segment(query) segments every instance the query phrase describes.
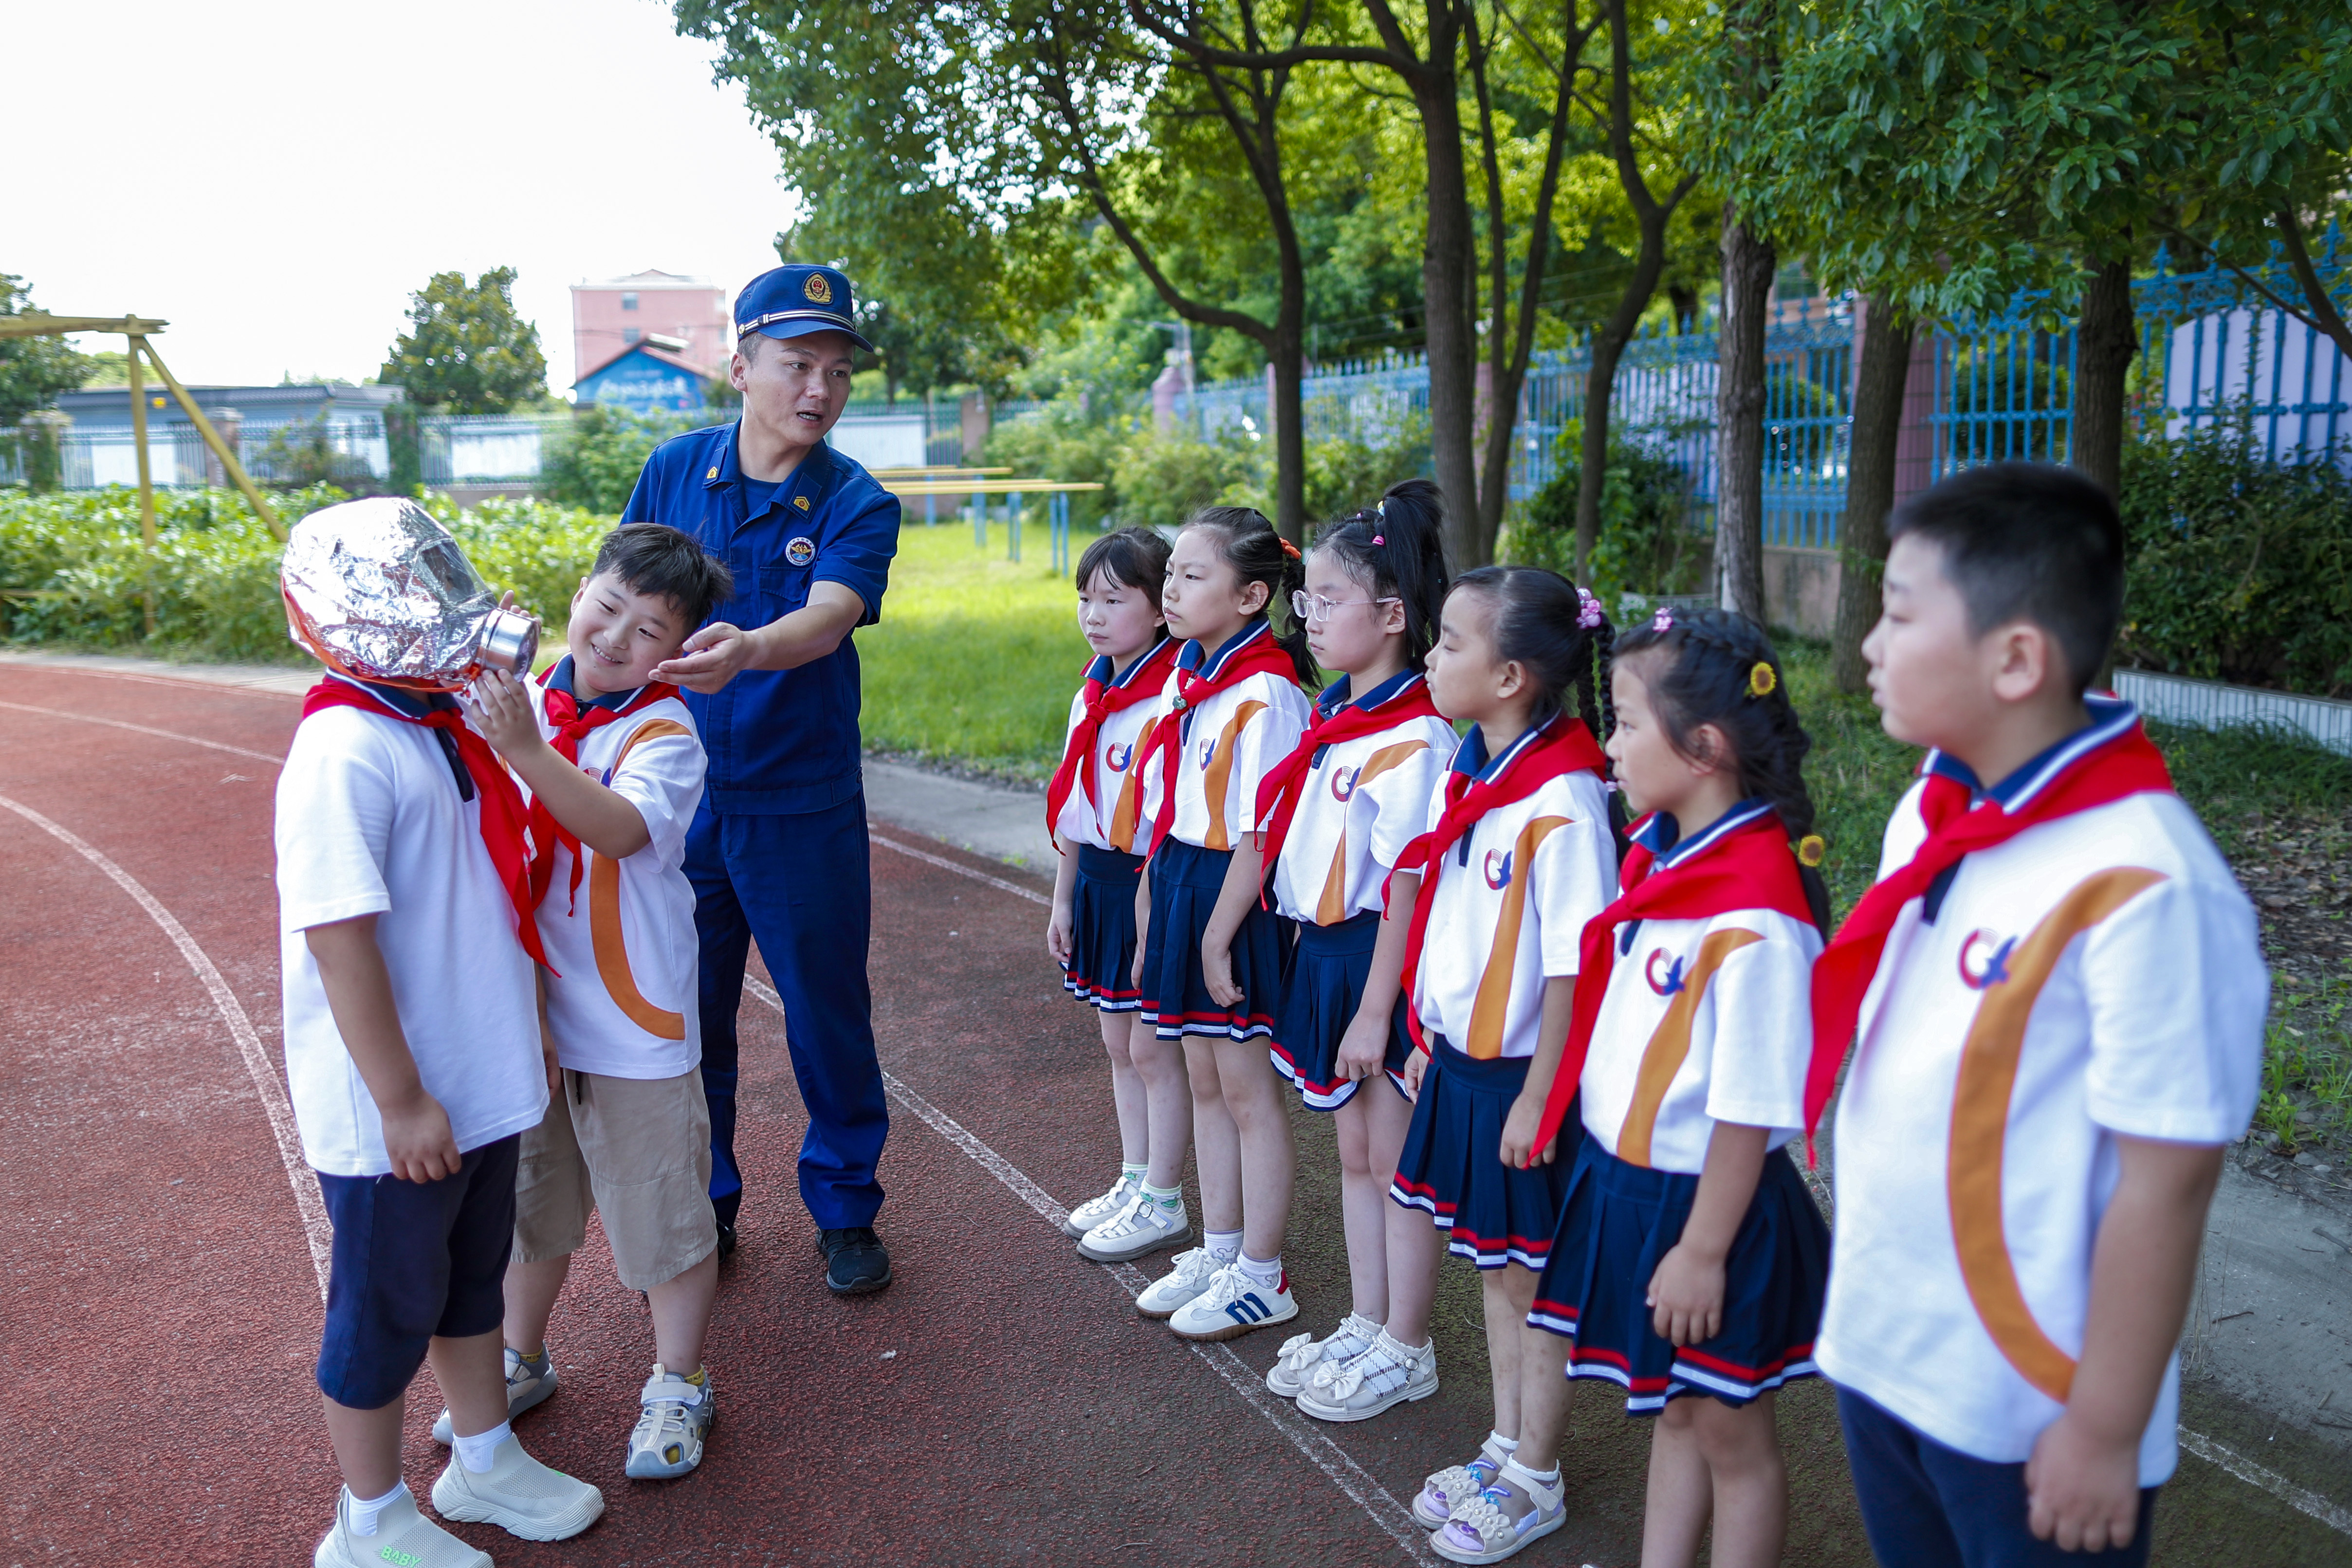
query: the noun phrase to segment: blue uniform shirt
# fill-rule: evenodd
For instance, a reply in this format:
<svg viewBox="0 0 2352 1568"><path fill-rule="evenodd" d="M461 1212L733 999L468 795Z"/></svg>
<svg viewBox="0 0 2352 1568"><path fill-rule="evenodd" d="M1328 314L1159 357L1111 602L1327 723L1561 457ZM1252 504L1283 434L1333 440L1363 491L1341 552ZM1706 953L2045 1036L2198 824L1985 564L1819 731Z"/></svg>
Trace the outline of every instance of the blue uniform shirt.
<svg viewBox="0 0 2352 1568"><path fill-rule="evenodd" d="M840 582L858 594L866 608L860 625L877 621L900 521L900 504L854 461L820 444L778 487L761 514L751 516L737 453L737 426L732 423L680 435L660 445L650 457L624 511L623 522L658 522L682 529L729 565L735 592L711 617L751 630L803 607L814 582ZM784 814L822 810L860 791L860 672L853 638L845 638L833 653L791 671L745 670L714 695L684 692L709 758L705 804L717 814Z"/></svg>

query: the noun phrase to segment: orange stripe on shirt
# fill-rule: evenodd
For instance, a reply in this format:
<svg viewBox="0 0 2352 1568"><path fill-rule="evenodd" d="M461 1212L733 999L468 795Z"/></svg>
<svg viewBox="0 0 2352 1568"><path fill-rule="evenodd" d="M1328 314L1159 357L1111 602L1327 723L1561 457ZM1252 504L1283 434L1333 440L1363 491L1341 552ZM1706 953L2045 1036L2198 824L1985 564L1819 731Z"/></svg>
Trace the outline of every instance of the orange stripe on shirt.
<svg viewBox="0 0 2352 1568"><path fill-rule="evenodd" d="M1948 1158L1948 1204L1959 1268L1980 1321L2002 1354L2027 1382L2057 1403L2068 1400L2076 1364L2040 1327L2024 1298L2006 1241L2002 1197L2002 1163L2011 1095L2032 1010L2058 960L2072 942L2165 876L2152 870L2126 867L2098 873L2073 889L2013 950L2007 961L2007 977L1985 987L1963 1049L1951 1118Z"/></svg>
<svg viewBox="0 0 2352 1568"><path fill-rule="evenodd" d="M1493 1060L1501 1057L1506 1019L1535 852L1550 833L1572 823L1568 817L1550 816L1532 818L1519 831L1511 852L1512 873L1475 1001L1465 1053L1476 1060Z"/></svg>
<svg viewBox="0 0 2352 1568"><path fill-rule="evenodd" d="M660 1040L681 1040L687 1038L682 1013L659 1009L645 998L635 982L628 958L623 927L620 894L620 862L591 852L584 845L580 852L590 856L589 897L592 941L599 975L614 1002L632 1021ZM653 719L639 727L624 745L611 769L617 774L631 750L645 740L692 734L687 726L669 719Z"/></svg>
<svg viewBox="0 0 2352 1568"><path fill-rule="evenodd" d="M1650 1164L1655 1121L1664 1098L1689 1051L1694 1017L1713 976L1731 953L1764 939L1759 933L1737 927L1711 932L1701 943L1696 957L1647 1044L1638 1070L1634 1090L1618 1138L1617 1157L1645 1168Z"/></svg>
<svg viewBox="0 0 2352 1568"><path fill-rule="evenodd" d="M1268 705L1251 699L1241 704L1218 737L1212 760L1204 773L1203 787L1209 819L1204 848L1213 851L1224 851L1232 848L1225 825L1225 800L1236 739L1241 730Z"/></svg>

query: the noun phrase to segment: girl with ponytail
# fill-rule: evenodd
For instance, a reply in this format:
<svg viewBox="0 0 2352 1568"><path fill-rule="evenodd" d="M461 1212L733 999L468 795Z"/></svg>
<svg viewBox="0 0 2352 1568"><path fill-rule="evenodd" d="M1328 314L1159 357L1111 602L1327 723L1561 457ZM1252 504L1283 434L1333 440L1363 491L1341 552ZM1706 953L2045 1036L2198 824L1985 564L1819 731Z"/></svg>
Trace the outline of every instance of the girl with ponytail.
<svg viewBox="0 0 2352 1568"><path fill-rule="evenodd" d="M1529 1323L1550 1332L1547 1366L1624 1385L1628 1414L1655 1416L1643 1557L1645 1563L1691 1563L1711 1517L1717 1561L1778 1562L1785 1531L1786 1479L1775 1436L1772 1392L1788 1380L1815 1375L1811 1354L1826 1289L1829 1233L1783 1146L1802 1129L1812 1032L1809 986L1827 914L1801 763L1811 743L1790 704L1780 664L1763 632L1742 617L1714 611L1664 611L1618 642L1613 682L1616 726L1608 747L1622 792L1637 810L1618 899L1585 927L1568 1040L1537 1138L1565 1124L1584 1133ZM1558 1443L1562 1399L1531 1391L1523 1367L1522 1403L1547 1417L1522 1428L1522 1440ZM1488 1493L1503 1530L1534 1505L1513 1488Z"/></svg>
<svg viewBox="0 0 2352 1568"><path fill-rule="evenodd" d="M1301 684L1316 675L1303 627L1287 618L1303 577L1298 554L1255 509L1216 506L1194 515L1176 541L1168 564L1160 607L1171 636L1183 639L1147 753L1146 805L1153 825L1137 904L1139 1014L1161 1042L1181 1042L1189 1078L1204 1244L1176 1256L1173 1271L1139 1292L1137 1310L1190 1340L1224 1339L1297 1315L1280 1261L1295 1171L1291 1132L1267 1049L1289 943L1288 924L1259 903L1265 859L1253 809L1263 775L1293 750L1313 711ZM1087 1257L1132 1256L1159 1243L1151 1233L1177 1214L1161 1196L1145 1191L1080 1241Z"/></svg>
<svg viewBox="0 0 2352 1568"><path fill-rule="evenodd" d="M1428 807L1456 739L1431 700L1422 663L1434 638L1445 587L1442 500L1434 485L1415 478L1393 487L1374 507L1326 526L1306 558L1306 585L1293 603L1318 664L1341 674L1317 699L1315 721L1290 757L1268 772L1256 798L1276 912L1298 924L1298 950L1285 980L1273 1045L1274 1064L1310 1109L1335 1114L1353 1309L1326 1338L1294 1335L1265 1378L1269 1389L1324 1420L1360 1420L1437 1389L1433 1351L1387 1340L1390 1287L1383 1200L1412 1111L1400 1082L1411 1044L1399 977L1419 876L1392 873L1401 852L1427 828ZM1339 1381L1339 1373L1369 1354L1400 1373Z"/></svg>

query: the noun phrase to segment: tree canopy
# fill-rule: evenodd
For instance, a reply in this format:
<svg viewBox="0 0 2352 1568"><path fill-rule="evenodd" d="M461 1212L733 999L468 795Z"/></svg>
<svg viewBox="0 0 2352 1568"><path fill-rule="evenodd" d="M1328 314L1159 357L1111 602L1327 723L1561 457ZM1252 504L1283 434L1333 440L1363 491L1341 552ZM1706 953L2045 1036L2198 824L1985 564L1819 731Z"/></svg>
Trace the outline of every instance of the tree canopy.
<svg viewBox="0 0 2352 1568"><path fill-rule="evenodd" d="M91 361L59 336L0 340L0 434L9 434L25 415L51 406L60 393L79 389L91 371ZM36 309L29 287L19 276L0 272L0 316L15 316Z"/></svg>
<svg viewBox="0 0 2352 1568"><path fill-rule="evenodd" d="M469 285L463 272L438 272L412 298L408 313L411 328L394 341L380 373L381 382L403 386L413 402L443 412L464 414L499 413L545 393L546 364L536 327L517 317L510 290L518 274L511 267L487 270Z"/></svg>

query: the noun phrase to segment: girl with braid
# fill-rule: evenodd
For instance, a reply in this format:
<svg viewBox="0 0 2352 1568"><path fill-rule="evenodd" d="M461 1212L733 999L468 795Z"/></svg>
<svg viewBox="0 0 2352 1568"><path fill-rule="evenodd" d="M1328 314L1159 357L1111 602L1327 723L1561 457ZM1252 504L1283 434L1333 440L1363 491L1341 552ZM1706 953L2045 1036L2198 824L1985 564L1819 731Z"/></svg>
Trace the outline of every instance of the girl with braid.
<svg viewBox="0 0 2352 1568"><path fill-rule="evenodd" d="M1568 1377L1608 1379L1625 1388L1628 1414L1655 1417L1642 1557L1646 1568L1693 1565L1711 1519L1714 1563L1755 1568L1779 1562L1785 1531L1787 1479L1774 1429L1773 1390L1810 1375L1828 1269L1828 1231L1783 1146L1801 1132L1811 1034L1808 988L1828 911L1801 765L1811 743L1790 705L1775 652L1753 622L1722 612L1663 611L1617 642L1615 725L1608 747L1622 793L1643 813L1632 829L1617 900L1585 926L1568 1043L1536 1134L1540 1145L1564 1122L1580 1121L1583 1136L1528 1324L1549 1332L1549 1350L1523 1367L1521 1444L1557 1444ZM1491 1562L1538 1532L1549 1500L1507 1471L1471 1511L1456 1513L1439 1549L1460 1562Z"/></svg>

